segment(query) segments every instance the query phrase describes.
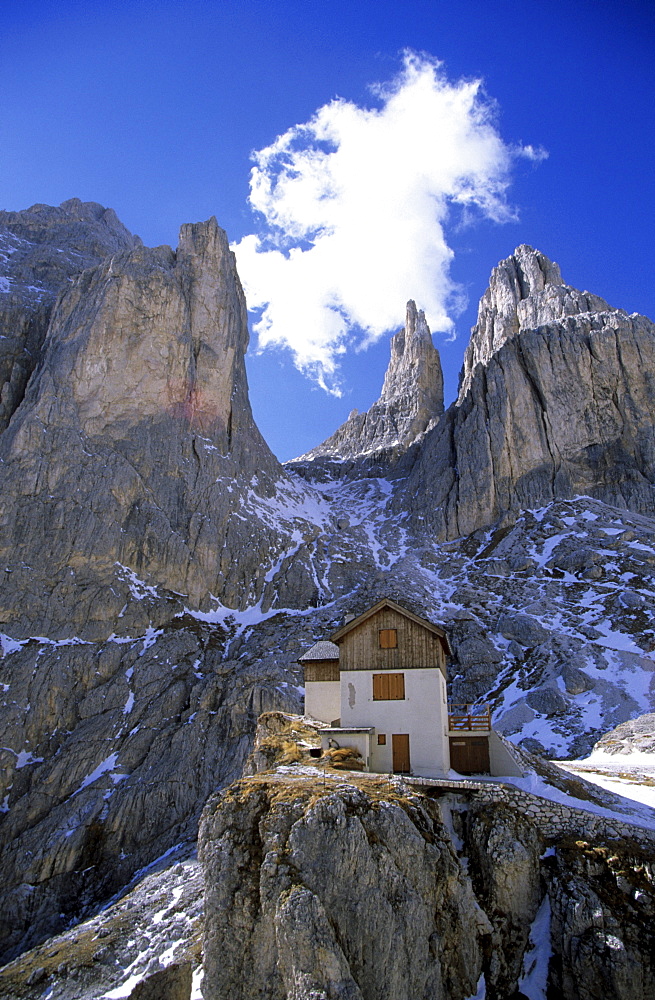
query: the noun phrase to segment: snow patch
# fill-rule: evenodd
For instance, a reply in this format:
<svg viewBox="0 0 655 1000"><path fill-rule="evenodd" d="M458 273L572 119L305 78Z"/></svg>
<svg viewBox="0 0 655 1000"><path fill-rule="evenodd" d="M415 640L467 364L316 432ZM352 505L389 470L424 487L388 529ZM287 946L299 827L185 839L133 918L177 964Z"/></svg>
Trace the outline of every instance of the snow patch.
<svg viewBox="0 0 655 1000"><path fill-rule="evenodd" d="M145 970L132 975L120 986L102 995L101 1000L123 1000L123 998L129 998L134 987L140 983L145 978Z"/></svg>
<svg viewBox="0 0 655 1000"><path fill-rule="evenodd" d="M551 913L550 900L546 894L531 926L528 945L524 956L522 975L518 985L519 990L530 1000L547 1000L547 989L549 962L552 955L551 939L550 935Z"/></svg>
<svg viewBox="0 0 655 1000"><path fill-rule="evenodd" d="M105 773L114 771L116 764L118 753L112 753L89 774L85 777L79 787L73 794L73 796L77 794L100 778ZM126 775L121 776L116 776L118 780Z"/></svg>
<svg viewBox="0 0 655 1000"><path fill-rule="evenodd" d="M163 634L163 629L156 630L151 626L149 626L143 639L143 646L138 656L142 656L147 650L149 648L156 643L158 637Z"/></svg>
<svg viewBox="0 0 655 1000"><path fill-rule="evenodd" d="M22 647L22 643L15 640L5 634L0 633L0 646L2 650L2 654L3 658L11 653L19 651Z"/></svg>
<svg viewBox="0 0 655 1000"><path fill-rule="evenodd" d="M22 751L17 754L16 769L20 769L29 765L43 762L44 758L34 757L32 753L28 751Z"/></svg>
<svg viewBox="0 0 655 1000"><path fill-rule="evenodd" d="M204 974L203 966L200 966L194 970L192 978L192 985L191 994L189 1000L203 1000L203 996L201 987Z"/></svg>
<svg viewBox="0 0 655 1000"><path fill-rule="evenodd" d="M128 567L116 562L114 565L118 567L121 571L120 575L122 579L128 586L132 595L135 600L142 600L148 597L159 597L159 593L155 587L149 585L138 577L136 573Z"/></svg>
<svg viewBox="0 0 655 1000"><path fill-rule="evenodd" d="M177 887L173 889L171 902L165 907L155 913L152 919L152 923L156 924L161 923L166 915L178 902L183 892L183 887Z"/></svg>
<svg viewBox="0 0 655 1000"><path fill-rule="evenodd" d="M470 996L467 1000L485 1000L486 994L486 983L485 978L483 973L479 979L477 984L476 993Z"/></svg>

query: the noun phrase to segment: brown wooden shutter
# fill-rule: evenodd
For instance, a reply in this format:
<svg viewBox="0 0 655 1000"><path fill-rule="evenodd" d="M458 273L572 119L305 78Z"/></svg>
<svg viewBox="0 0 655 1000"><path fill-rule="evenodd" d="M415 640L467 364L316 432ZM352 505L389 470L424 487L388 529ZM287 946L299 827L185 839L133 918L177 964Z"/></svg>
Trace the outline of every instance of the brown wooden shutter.
<svg viewBox="0 0 655 1000"><path fill-rule="evenodd" d="M405 696L404 673L390 673L373 674L373 700L404 700Z"/></svg>
<svg viewBox="0 0 655 1000"><path fill-rule="evenodd" d="M393 649L397 648L397 629L383 629L379 631L379 647L383 649Z"/></svg>
<svg viewBox="0 0 655 1000"><path fill-rule="evenodd" d="M373 700L388 700L388 674L373 674Z"/></svg>
<svg viewBox="0 0 655 1000"><path fill-rule="evenodd" d="M404 700L405 696L404 673L395 673L389 675L389 700Z"/></svg>

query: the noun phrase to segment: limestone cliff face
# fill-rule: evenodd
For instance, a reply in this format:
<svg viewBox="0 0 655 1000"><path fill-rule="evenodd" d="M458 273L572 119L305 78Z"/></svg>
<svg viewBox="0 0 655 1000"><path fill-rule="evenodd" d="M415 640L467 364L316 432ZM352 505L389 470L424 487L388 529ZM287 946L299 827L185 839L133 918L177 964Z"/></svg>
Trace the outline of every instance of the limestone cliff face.
<svg viewBox="0 0 655 1000"><path fill-rule="evenodd" d="M655 401L651 374L655 360L655 327L646 317L602 308L603 301L559 284L559 274L542 255L520 247L516 255L498 267L482 303L479 323L468 352L460 397L418 450L404 496L421 498L414 504L443 537L459 537L493 523L507 511L536 506L557 498L586 494L634 511L655 511L655 431L650 417ZM528 287L528 297L518 298L521 287Z"/></svg>
<svg viewBox="0 0 655 1000"><path fill-rule="evenodd" d="M421 804L411 803L371 780L371 794L346 782L336 789L292 779L281 782L252 779L228 792L220 803L212 800L204 815L200 846L206 882L204 953L205 963L204 996L246 1000L261 995L276 1000L316 996L342 1000L413 1000L417 997L473 996L481 970L484 939L492 927L477 903L469 881L460 867L448 831Z"/></svg>
<svg viewBox="0 0 655 1000"><path fill-rule="evenodd" d="M344 424L327 440L296 460L302 462L318 459L350 460L381 453L387 461L403 453L443 412L443 379L439 355L434 345L423 311L417 311L415 303L411 300L407 303L406 326L391 339L391 356L380 397L366 413L361 414L354 410Z"/></svg>
<svg viewBox="0 0 655 1000"><path fill-rule="evenodd" d="M114 256L74 280L54 309L42 355L23 402L0 440L1 475L4 504L0 552L7 573L0 605L0 616L18 638L39 628L47 634L77 634L85 638L106 638L124 603L124 588L116 584L126 566L149 585L177 593L196 606L214 593L233 608L257 600L265 583L260 568L284 543L284 534L257 518L237 518L243 509L270 501L284 474L258 433L249 407L244 359L248 339L245 301L224 232L212 221L182 228L178 250L137 248Z"/></svg>
<svg viewBox="0 0 655 1000"><path fill-rule="evenodd" d="M489 286L479 303L477 322L471 333L471 338L465 352L459 397L460 403L470 387L473 373L477 365L487 363L506 341L526 329L533 329L545 324L554 322L566 316L580 313L606 311L610 308L604 300L588 292L581 292L565 284L561 276L559 266L540 252L526 245L521 245L492 271Z"/></svg>
<svg viewBox="0 0 655 1000"><path fill-rule="evenodd" d="M21 212L0 212L0 371L0 432L4 429L22 399L28 379L37 364L51 313L57 294L85 269L97 266L105 257L134 247L140 243L120 222L113 211L95 203L72 199L57 207L37 204Z"/></svg>

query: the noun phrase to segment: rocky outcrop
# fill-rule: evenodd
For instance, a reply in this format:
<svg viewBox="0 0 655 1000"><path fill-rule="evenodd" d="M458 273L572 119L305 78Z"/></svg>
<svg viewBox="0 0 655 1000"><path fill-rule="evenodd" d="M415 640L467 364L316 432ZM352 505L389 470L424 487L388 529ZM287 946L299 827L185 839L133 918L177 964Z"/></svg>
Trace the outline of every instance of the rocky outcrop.
<svg viewBox="0 0 655 1000"><path fill-rule="evenodd" d="M498 267L484 299L479 330L474 333L460 398L413 454L414 464L397 506L413 508L420 520L427 519L440 537L461 537L494 523L508 511L537 507L553 499L584 494L643 513L655 511L655 431L650 417L655 401L651 372L655 363L655 327L647 318L617 310L599 311L602 301L557 283L544 283L554 267L541 255L520 247L517 255ZM518 298L528 263L534 273L528 288L538 289L525 298Z"/></svg>
<svg viewBox="0 0 655 1000"><path fill-rule="evenodd" d="M205 876L204 995L218 998L288 1000L317 996L339 1000L413 1000L422 995L457 1000L482 991L489 1000L545 995L548 987L564 1000L608 996L629 1000L652 998L653 930L645 920L655 902L648 861L642 850L617 840L610 850L553 831L548 851L533 810L541 800L523 793L529 809L498 790L497 801L477 801L475 789L450 790L432 782L424 788L379 776L327 776L305 768L305 773L261 775L238 784L208 802L200 830L200 854Z"/></svg>
<svg viewBox="0 0 655 1000"><path fill-rule="evenodd" d="M594 751L610 755L617 755L618 759L635 753L640 754L644 753L653 754L653 760L655 764L655 713L647 713L626 721L604 735L594 746Z"/></svg>
<svg viewBox="0 0 655 1000"><path fill-rule="evenodd" d="M211 801L204 815L200 848L206 880L203 989L206 995L244 1000L265 994L273 1000L317 996L333 998L407 1000L420 996L472 996L482 968L484 937L492 931L488 920L477 904L470 883L460 867L448 831L422 803L412 802L378 782L322 787L320 781L254 779L232 788L220 801Z"/></svg>
<svg viewBox="0 0 655 1000"><path fill-rule="evenodd" d="M407 303L406 326L391 338L391 356L380 397L365 414L353 410L344 424L324 442L295 461L301 463L324 459L339 461L358 459L370 460L371 456L388 461L401 455L443 412L443 379L439 354L433 344L423 311L417 311L415 303L411 300Z"/></svg>
<svg viewBox="0 0 655 1000"><path fill-rule="evenodd" d="M492 271L489 286L479 303L477 322L471 333L470 341L465 351L458 403L463 400L470 387L474 371L479 364L485 365L507 340L527 329L534 329L545 324L555 322L566 316L589 312L607 311L611 309L603 299L588 292L581 292L564 283L558 265L540 252L527 245L521 245Z"/></svg>
<svg viewBox="0 0 655 1000"><path fill-rule="evenodd" d="M122 225L113 211L95 203L71 199L58 206L36 205L21 212L0 212L0 406L0 432L4 429L23 397L27 382L38 361L55 299L83 270L97 266L104 258L137 246L141 242Z"/></svg>

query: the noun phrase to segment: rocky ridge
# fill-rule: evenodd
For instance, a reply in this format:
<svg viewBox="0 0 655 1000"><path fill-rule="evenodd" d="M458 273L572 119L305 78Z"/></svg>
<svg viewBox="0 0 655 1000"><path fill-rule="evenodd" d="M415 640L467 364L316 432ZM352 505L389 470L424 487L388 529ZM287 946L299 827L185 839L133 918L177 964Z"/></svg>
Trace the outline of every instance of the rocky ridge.
<svg viewBox="0 0 655 1000"><path fill-rule="evenodd" d="M341 463L355 460L359 468L363 461L388 464L405 452L409 447L443 412L443 378L439 354L433 343L423 310L418 311L413 300L407 303L405 327L391 338L390 349L391 355L380 397L365 414L353 410L344 424L324 442L292 462L288 467L299 470L308 462L312 477L321 459Z"/></svg>
<svg viewBox="0 0 655 1000"><path fill-rule="evenodd" d="M556 285L555 307L546 287L527 299L527 319L533 324L507 336L514 327L501 321L495 344L479 339L483 355L494 348L485 361L463 371L466 391L420 444L397 508L413 511L423 526L442 538L462 537L496 522L507 512L540 506L554 499L588 495L618 507L651 515L655 509L655 434L650 416L654 404L651 374L655 360L655 328L648 318L618 310L599 311L600 300L579 292L576 298L566 286ZM515 256L495 270L503 276L518 266ZM521 265L525 267L529 248L519 248ZM568 311L558 320L549 317L559 309ZM543 256L532 250L535 268ZM487 305L494 315L493 295Z"/></svg>
<svg viewBox="0 0 655 1000"><path fill-rule="evenodd" d="M509 340L525 330L535 329L545 324L557 322L567 316L591 312L604 312L612 310L603 299L586 291L582 292L564 283L559 266L540 252L525 244L516 248L511 256L497 265L492 271L488 288L480 300L476 325L472 328L470 340L465 352L458 399L460 404L471 386L474 371L478 365L487 365L492 356Z"/></svg>
<svg viewBox="0 0 655 1000"><path fill-rule="evenodd" d="M653 754L653 766L655 766L655 713L647 713L622 723L606 734L594 745L594 752L620 757L630 756L634 754Z"/></svg>

